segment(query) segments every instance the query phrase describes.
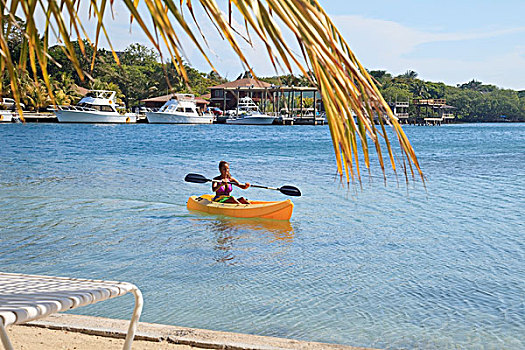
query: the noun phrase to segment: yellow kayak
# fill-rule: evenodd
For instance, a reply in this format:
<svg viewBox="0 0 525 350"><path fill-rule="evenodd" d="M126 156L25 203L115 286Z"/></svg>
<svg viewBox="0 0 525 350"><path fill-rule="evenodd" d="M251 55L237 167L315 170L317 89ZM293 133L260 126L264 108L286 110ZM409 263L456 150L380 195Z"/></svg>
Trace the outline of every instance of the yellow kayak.
<svg viewBox="0 0 525 350"><path fill-rule="evenodd" d="M194 210L207 213L242 218L262 218L280 220L290 220L293 210L293 205L292 201L288 199L283 201L250 201L250 204L242 204L220 203L212 201L213 196L206 194L207 195L196 196L192 196L188 199L187 206L188 210Z"/></svg>

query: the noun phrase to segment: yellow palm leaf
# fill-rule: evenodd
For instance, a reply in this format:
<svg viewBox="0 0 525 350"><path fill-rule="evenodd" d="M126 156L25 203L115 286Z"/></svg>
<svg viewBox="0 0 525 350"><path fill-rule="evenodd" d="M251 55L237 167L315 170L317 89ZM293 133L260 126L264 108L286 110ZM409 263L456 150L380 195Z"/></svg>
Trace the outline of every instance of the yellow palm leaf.
<svg viewBox="0 0 525 350"><path fill-rule="evenodd" d="M244 65L251 71L251 66L236 40L239 35L244 38L231 24L233 7L246 26L245 40L251 43L250 30L264 43L269 59L275 68L282 67L291 72L295 66L317 86L324 100L337 163L337 171L348 180L361 178L361 161L369 169L371 143L375 149L384 175L386 171L383 156L385 147L393 170L396 171L396 158L407 176L407 168L413 177L415 169L423 180L423 175L413 148L393 113L381 95L372 78L357 59L334 24L316 0L228 0L228 15L221 10L216 0L199 0L200 4L213 25L228 43ZM9 9L9 15L2 18L2 25L6 20L9 26L3 26L0 35L0 70L6 70L10 78L14 98L19 102L18 73L9 53L5 29L15 24L14 13L23 13L26 22L25 35L26 44L25 48L35 80L39 64L45 85L49 85L47 47L49 30L57 35L64 44L64 50L80 77L84 77L70 37L75 36L79 39L87 39L92 46L78 15L81 0L12 0ZM161 44L165 45L180 75L187 79L180 36L184 32L213 68L212 62L183 14L185 10L189 12L203 38L199 24L194 13L194 6L191 0L122 0L129 12L131 21L135 21L156 49L161 53ZM111 36L103 22L108 0L83 0L89 3L92 15L97 19L96 34L91 69L94 63L100 32L104 33L112 49L116 62L117 57L111 45ZM282 33L279 23L294 35L301 50L302 58L296 56ZM46 14L45 41L40 41L34 18L42 12ZM389 125L398 141L401 157L395 157L385 125ZM5 2L0 1L0 9L4 12ZM79 40L81 51L85 55L82 40ZM153 28L147 27L148 18L153 24ZM138 11L145 7L148 11Z"/></svg>

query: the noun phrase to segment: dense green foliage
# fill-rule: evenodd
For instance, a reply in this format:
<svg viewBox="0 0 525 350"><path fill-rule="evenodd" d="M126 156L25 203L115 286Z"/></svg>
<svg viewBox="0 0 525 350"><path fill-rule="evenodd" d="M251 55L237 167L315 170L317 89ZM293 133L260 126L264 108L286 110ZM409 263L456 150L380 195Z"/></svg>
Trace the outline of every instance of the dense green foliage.
<svg viewBox="0 0 525 350"><path fill-rule="evenodd" d="M121 64L116 63L111 51L99 48L91 71L93 48L85 41L85 55L81 52L79 42L73 44L80 60L81 69L86 73L86 78L82 81L74 68L63 47L59 45L50 48L49 54L51 58L48 69L53 89L52 94L57 104L66 104L75 103L81 97L78 92L78 88L110 90L116 91L118 100L129 107L140 105L142 99L173 93L192 93L198 96L208 93L208 87L227 81L214 72L204 73L185 65L189 81L187 85L171 63L161 63L158 55L155 51L140 44L132 44L123 51L117 53ZM52 104L51 95L42 79L41 71L38 69L36 76L28 71L28 64L24 67L22 61L19 67L22 98L22 102L31 109L40 110ZM17 62L20 56L22 39L18 33L14 32L10 38L11 53ZM1 92L2 96L11 96L9 77L4 73L3 82Z"/></svg>
<svg viewBox="0 0 525 350"><path fill-rule="evenodd" d="M118 53L120 65L115 62L111 52L103 49L98 50L92 72L90 71L92 52L88 52L81 62L82 69L90 74L93 79L88 82L82 82L74 72L70 62L65 55L61 47L54 47L50 52L51 56L65 68L54 67L49 71L54 78L60 72L72 72L71 77L77 85L92 89L104 89L115 90L126 105L131 107L139 105L141 99L173 93L192 93L198 96L208 93L207 87L219 84L226 81L214 72L208 74L200 72L186 65L189 81L187 85L177 71L172 63L161 63L158 55L155 51L140 44L132 44L123 51ZM77 42L76 47L81 57L80 50Z"/></svg>
<svg viewBox="0 0 525 350"><path fill-rule="evenodd" d="M525 91L517 91L506 89L501 89L493 85L487 85L475 80L454 87L439 83L424 81L417 78L417 73L413 71L394 77L385 71L378 70L370 72L379 84L381 93L387 101L411 101L418 98L446 99L447 104L457 108L455 112L459 121L471 122L508 121L525 121ZM414 106L411 106L411 114L415 113Z"/></svg>

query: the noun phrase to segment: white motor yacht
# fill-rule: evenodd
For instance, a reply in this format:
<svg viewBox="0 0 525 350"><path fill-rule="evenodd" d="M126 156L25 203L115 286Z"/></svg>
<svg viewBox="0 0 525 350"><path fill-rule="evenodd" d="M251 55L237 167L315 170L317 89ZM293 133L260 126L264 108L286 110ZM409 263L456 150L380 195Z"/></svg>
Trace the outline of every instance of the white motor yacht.
<svg viewBox="0 0 525 350"><path fill-rule="evenodd" d="M148 123L177 124L212 124L215 116L211 114L204 114L199 112L195 102L195 97L191 94L174 94L171 99L166 102L157 112L146 112Z"/></svg>
<svg viewBox="0 0 525 350"><path fill-rule="evenodd" d="M261 113L257 105L253 101L250 97L244 97L239 100L237 108L234 114L229 117L226 121L227 124L254 125L269 125L273 123L275 117Z"/></svg>
<svg viewBox="0 0 525 350"><path fill-rule="evenodd" d="M130 113L120 114L117 110L118 105L115 102L116 91L94 90L90 90L80 101L76 106L59 106L55 111L58 121L64 123L136 123L137 118L135 113Z"/></svg>
<svg viewBox="0 0 525 350"><path fill-rule="evenodd" d="M11 111L5 110L0 110L0 123L3 122L12 122L13 120L13 115Z"/></svg>

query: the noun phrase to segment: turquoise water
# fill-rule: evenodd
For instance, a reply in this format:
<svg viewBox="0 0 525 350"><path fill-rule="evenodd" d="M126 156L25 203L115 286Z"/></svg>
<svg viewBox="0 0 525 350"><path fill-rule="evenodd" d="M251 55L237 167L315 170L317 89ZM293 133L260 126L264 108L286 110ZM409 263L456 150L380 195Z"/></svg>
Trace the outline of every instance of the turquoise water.
<svg viewBox="0 0 525 350"><path fill-rule="evenodd" d="M342 187L335 175L335 162L328 127L290 126L257 127L221 125L184 126L140 125L101 126L97 125L13 124L0 126L0 270L4 271L129 281L140 287L146 297L142 321L372 347L442 349L525 349L525 223L525 124L472 124L435 127L404 127L415 148L427 178L426 191L420 183L405 186L403 177L390 177L385 186L376 166L361 186ZM220 159L230 160L232 174L241 181L276 186L291 184L301 188L304 197L294 198L295 210L289 225L200 215L186 211L187 197L209 191L209 185L189 184L182 180L189 171L215 177ZM73 311L82 314L127 318L131 315L131 295ZM269 200L286 198L277 192L256 189L234 190L236 195Z"/></svg>

